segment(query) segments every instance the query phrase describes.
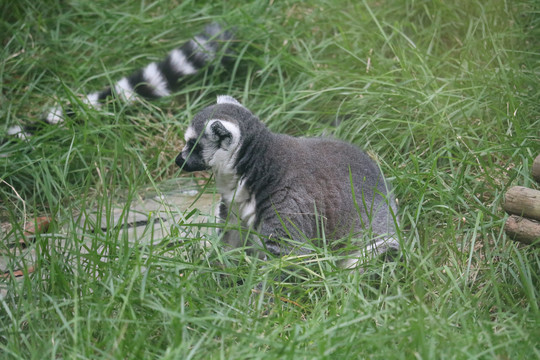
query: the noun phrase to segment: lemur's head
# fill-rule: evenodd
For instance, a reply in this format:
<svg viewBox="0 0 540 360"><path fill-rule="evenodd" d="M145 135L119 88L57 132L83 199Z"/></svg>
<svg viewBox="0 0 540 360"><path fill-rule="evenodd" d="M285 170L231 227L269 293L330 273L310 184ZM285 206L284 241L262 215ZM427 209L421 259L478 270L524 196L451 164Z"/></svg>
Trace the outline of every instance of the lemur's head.
<svg viewBox="0 0 540 360"><path fill-rule="evenodd" d="M216 105L210 106L204 109L195 116L184 135L186 145L176 159L176 164L184 170L189 172L207 170L211 169L215 171L226 170L232 171L238 150L242 143L242 130L249 119L255 118L252 113L231 96L218 96Z"/></svg>

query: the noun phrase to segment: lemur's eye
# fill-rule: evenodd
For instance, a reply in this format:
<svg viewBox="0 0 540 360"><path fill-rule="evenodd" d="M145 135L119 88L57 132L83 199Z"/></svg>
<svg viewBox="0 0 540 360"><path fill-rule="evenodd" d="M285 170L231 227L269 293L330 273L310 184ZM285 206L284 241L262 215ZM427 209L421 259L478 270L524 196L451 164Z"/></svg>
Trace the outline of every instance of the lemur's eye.
<svg viewBox="0 0 540 360"><path fill-rule="evenodd" d="M201 147L200 142L195 139L191 138L193 139L188 140L187 144L187 149L188 149L192 152L197 152L201 150Z"/></svg>

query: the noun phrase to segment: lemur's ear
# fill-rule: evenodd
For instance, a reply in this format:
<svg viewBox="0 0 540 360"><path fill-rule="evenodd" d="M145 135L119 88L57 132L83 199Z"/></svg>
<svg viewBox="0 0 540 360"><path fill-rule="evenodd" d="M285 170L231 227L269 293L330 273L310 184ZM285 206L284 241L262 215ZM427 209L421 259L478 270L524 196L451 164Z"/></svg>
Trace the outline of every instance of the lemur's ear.
<svg viewBox="0 0 540 360"><path fill-rule="evenodd" d="M220 142L220 145L224 140L229 145L232 138L232 133L223 125L221 121L215 121L210 125L210 129L214 137L214 138Z"/></svg>
<svg viewBox="0 0 540 360"><path fill-rule="evenodd" d="M220 95L218 96L217 97L217 104L231 104L241 106L243 105L235 99L231 96L225 95Z"/></svg>

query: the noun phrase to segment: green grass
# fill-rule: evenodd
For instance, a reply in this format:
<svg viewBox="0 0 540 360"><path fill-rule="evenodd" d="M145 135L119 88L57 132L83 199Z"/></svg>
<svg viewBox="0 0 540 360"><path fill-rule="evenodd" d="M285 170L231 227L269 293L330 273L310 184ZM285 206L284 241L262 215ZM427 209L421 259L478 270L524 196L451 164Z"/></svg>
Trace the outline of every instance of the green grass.
<svg viewBox="0 0 540 360"><path fill-rule="evenodd" d="M23 220L46 214L57 219L48 234L37 237L37 272L18 285L8 279L2 283L11 291L0 303L0 357L31 359L58 358L168 358L172 359L247 358L508 359L540 358L540 249L521 246L507 238L502 229L506 217L500 206L508 186L521 185L538 188L530 176L531 160L540 153L540 7L536 1L472 0L446 1L288 1L256 2L172 1L21 1L2 2L0 82L0 134L9 126L30 121L58 99L76 102L77 94L97 90L151 60L159 59L212 21L237 26L237 59L228 69L211 69L191 80L173 97L104 114L81 106L77 116L62 127L47 127L31 140L0 145L0 152L12 154L0 160L0 220L20 232ZM397 264L374 263L366 274L340 270L324 250L310 263L277 259L264 263L215 248L204 258L196 238L175 248L136 249L113 233L95 235L87 254L79 250L80 239L74 233L64 239L59 228L70 223L73 210L109 203L117 193L132 199L140 189L180 176L173 160L182 146L183 131L195 113L223 93L235 96L262 118L272 130L301 136L329 134L359 145L376 156L385 174L392 180L400 206L404 260ZM276 283L276 275L283 266L293 272L287 282ZM273 293L253 294L252 289L261 282ZM111 249L110 259L103 259L97 252L101 245ZM233 265L221 269L213 265L217 257Z"/></svg>

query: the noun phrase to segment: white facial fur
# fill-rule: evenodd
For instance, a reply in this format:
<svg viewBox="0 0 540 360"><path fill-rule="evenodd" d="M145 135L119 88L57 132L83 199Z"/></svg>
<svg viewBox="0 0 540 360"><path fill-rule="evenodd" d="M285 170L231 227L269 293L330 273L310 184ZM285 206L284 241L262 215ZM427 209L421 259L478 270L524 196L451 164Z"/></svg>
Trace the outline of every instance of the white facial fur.
<svg viewBox="0 0 540 360"><path fill-rule="evenodd" d="M189 126L185 132L184 135L184 139L186 143L191 139L196 139L197 137L197 135L194 129L190 126Z"/></svg>
<svg viewBox="0 0 540 360"><path fill-rule="evenodd" d="M186 160L189 155L191 149L188 148L187 144L189 140L193 139L197 140L197 135L194 129L190 126L189 126L185 132L184 137L185 142L186 144L182 150L182 155Z"/></svg>
<svg viewBox="0 0 540 360"><path fill-rule="evenodd" d="M207 122L205 128L205 136L213 141L203 140L190 125L185 132L184 137L186 144L191 140L200 141L203 149L202 156L207 165L212 168L213 172L217 175L224 176L231 174L235 174L234 167L235 160L240 141L240 130L237 125L231 122L217 119L212 119ZM230 140L224 141L217 147L214 142L218 140L213 132L211 126L216 122L220 122L231 134ZM186 145L182 150L182 155L187 158L191 149Z"/></svg>
<svg viewBox="0 0 540 360"><path fill-rule="evenodd" d="M220 122L231 134L231 139L219 148L215 149L205 147L203 151L203 157L208 161L208 165L216 172L226 174L231 173L235 173L234 168L234 161L236 157L236 150L238 149L240 141L240 130L236 124L228 121L213 119L214 120L209 120L206 126L205 131L208 136L214 140L217 140L211 129L213 123Z"/></svg>

